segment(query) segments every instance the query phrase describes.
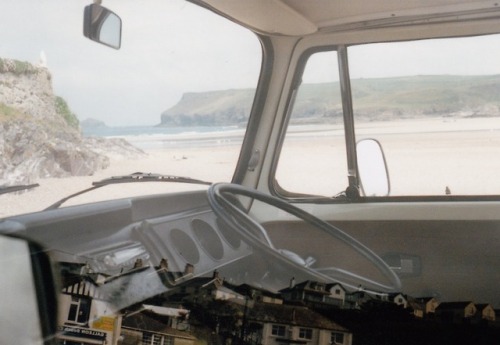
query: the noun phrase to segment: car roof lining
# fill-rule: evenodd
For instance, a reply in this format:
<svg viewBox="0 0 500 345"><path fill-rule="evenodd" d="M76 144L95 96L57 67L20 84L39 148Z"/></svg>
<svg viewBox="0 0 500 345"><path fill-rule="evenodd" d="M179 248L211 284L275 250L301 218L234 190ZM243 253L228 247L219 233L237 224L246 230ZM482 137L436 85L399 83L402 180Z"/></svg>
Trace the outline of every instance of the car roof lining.
<svg viewBox="0 0 500 345"><path fill-rule="evenodd" d="M309 1L297 0L248 0L243 2L230 0L191 0L214 11L258 33L265 35L307 36L325 32L338 32L385 27L397 29L402 26L452 22L481 21L485 19L500 18L500 8L499 3L492 1L442 0L408 0L404 1L396 0L385 1L343 0L314 0L321 6L310 6Z"/></svg>

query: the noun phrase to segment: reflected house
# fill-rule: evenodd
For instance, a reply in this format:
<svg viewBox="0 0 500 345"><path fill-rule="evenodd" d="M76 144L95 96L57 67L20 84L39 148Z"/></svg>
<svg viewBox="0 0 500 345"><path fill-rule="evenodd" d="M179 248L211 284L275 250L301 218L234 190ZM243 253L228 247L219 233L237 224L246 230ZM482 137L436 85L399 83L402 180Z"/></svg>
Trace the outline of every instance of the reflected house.
<svg viewBox="0 0 500 345"><path fill-rule="evenodd" d="M121 315L115 315L111 307L103 298L100 293L94 280L87 276L82 276L77 279L72 279L63 285L62 292L59 299L58 340L58 344L116 344L120 336L121 323L122 319Z"/></svg>
<svg viewBox="0 0 500 345"><path fill-rule="evenodd" d="M326 288L330 295L326 296L326 301L328 304L335 305L342 308L345 304L345 300L346 298L347 292L343 286L339 283L331 283L326 285Z"/></svg>
<svg viewBox="0 0 500 345"><path fill-rule="evenodd" d="M328 284L309 280L297 284L296 285L292 279L290 286L279 291L284 301L291 302L320 303L327 304L331 306L336 306L340 308L344 307L347 293L344 287L339 283L332 283Z"/></svg>
<svg viewBox="0 0 500 345"><path fill-rule="evenodd" d="M408 307L407 307L411 312L412 315L417 318L424 318L425 314L424 307L419 303L414 300L411 300L411 298L408 302Z"/></svg>
<svg viewBox="0 0 500 345"><path fill-rule="evenodd" d="M415 301L420 304L423 308L423 311L425 315L429 316L433 316L435 313L437 307L439 306L440 302L434 297L419 297L421 298L416 298Z"/></svg>
<svg viewBox="0 0 500 345"><path fill-rule="evenodd" d="M236 300L245 301L245 297L231 288L220 276L218 271L214 271L211 277L195 277L183 283L177 288L165 294L170 302L197 302L215 300Z"/></svg>
<svg viewBox="0 0 500 345"><path fill-rule="evenodd" d="M399 306L400 306L405 309L408 307L408 300L406 296L404 294L400 293L394 293L388 295L388 300Z"/></svg>
<svg viewBox="0 0 500 345"><path fill-rule="evenodd" d="M461 301L459 302L444 302L440 303L435 312L436 318L437 319L445 323L470 323L477 313L477 309L476 305L472 302L468 301Z"/></svg>
<svg viewBox="0 0 500 345"><path fill-rule="evenodd" d="M289 344L306 345L330 345L334 344L351 345L353 337L352 334L348 329L309 309L301 306L271 304L267 303L255 303L252 307L248 309L247 316L249 328L246 333L246 341L253 344L268 345L285 345Z"/></svg>
<svg viewBox="0 0 500 345"><path fill-rule="evenodd" d="M492 323L496 321L496 314L494 309L491 304L476 304L477 310L476 316L474 321L478 323Z"/></svg>
<svg viewBox="0 0 500 345"><path fill-rule="evenodd" d="M349 309L360 309L362 305L371 301L377 300L375 297L361 289L359 290L351 293L346 296L346 307Z"/></svg>
<svg viewBox="0 0 500 345"><path fill-rule="evenodd" d="M198 339L189 333L189 325L187 322L188 311L184 309L163 307L148 305L143 305L138 311L127 313L123 317L121 332L121 345L161 344L168 345L194 345Z"/></svg>
<svg viewBox="0 0 500 345"><path fill-rule="evenodd" d="M147 305L136 306L132 309L126 309L117 312L115 306L108 302L110 296L104 287L113 282L116 276L92 272L87 265L79 264L61 263L62 271L62 287L59 300L58 327L58 344L64 345L73 344L104 344L108 345L121 344L150 344L191 345L195 343L196 338L183 331L187 331L189 327L187 320L188 311L184 309ZM133 274L148 268L136 263L128 273ZM162 342L156 342L159 338Z"/></svg>
<svg viewBox="0 0 500 345"><path fill-rule="evenodd" d="M248 284L240 284L242 285L234 286L232 289L242 295L256 302L270 303L275 304L283 304L283 300L281 294L273 293L267 290L255 287Z"/></svg>

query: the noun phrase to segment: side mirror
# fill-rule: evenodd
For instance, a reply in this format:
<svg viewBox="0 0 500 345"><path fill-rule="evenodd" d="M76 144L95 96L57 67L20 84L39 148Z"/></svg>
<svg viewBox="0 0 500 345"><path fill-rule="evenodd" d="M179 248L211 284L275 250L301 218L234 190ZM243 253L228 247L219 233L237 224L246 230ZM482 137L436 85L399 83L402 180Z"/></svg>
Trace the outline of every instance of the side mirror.
<svg viewBox="0 0 500 345"><path fill-rule="evenodd" d="M83 30L84 36L94 41L116 49L119 49L121 45L121 29L122 25L121 18L113 12L98 4L92 4L85 7L84 12L84 17Z"/></svg>
<svg viewBox="0 0 500 345"><path fill-rule="evenodd" d="M0 325L0 344L55 344L57 307L57 303L51 263L47 255L39 245L22 238L5 235L0 235L0 262L2 274L0 286L0 303L2 315Z"/></svg>
<svg viewBox="0 0 500 345"><path fill-rule="evenodd" d="M390 192L390 182L384 152L379 142L374 139L363 139L358 142L356 146L357 150L358 175L361 191L364 196L388 196Z"/></svg>

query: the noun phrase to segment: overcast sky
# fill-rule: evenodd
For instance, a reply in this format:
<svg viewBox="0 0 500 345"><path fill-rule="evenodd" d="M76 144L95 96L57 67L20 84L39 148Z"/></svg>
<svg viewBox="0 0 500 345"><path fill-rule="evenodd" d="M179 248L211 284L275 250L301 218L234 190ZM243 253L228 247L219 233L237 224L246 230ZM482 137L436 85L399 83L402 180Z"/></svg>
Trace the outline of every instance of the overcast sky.
<svg viewBox="0 0 500 345"><path fill-rule="evenodd" d="M91 117L103 120L109 125L154 125L159 123L161 113L176 104L184 92L255 87L261 62L260 44L253 34L218 16L184 1L165 0L104 0L102 4L119 14L123 22L123 36L121 50L115 50L92 42L82 35L83 8L92 0L3 0L0 4L0 57L9 58L38 63L41 50L46 55L48 68L52 72L54 92L65 98L80 120Z"/></svg>
<svg viewBox="0 0 500 345"><path fill-rule="evenodd" d="M253 34L222 18L183 0L103 0L103 5L117 12L123 20L122 49L115 50L92 42L82 36L83 8L92 0L2 0L0 4L0 56L37 63L42 50L53 78L54 92L67 100L70 107L80 119L97 118L109 125L155 125L159 123L161 113L176 104L185 92L255 87L261 62L261 45ZM436 41L424 48L421 42L408 43L395 50L388 46L383 50L367 46L350 49L351 78L428 74L500 74L500 46L498 36L494 40L486 37L481 40L470 40L444 47L443 41ZM321 66L308 82L330 81ZM436 51L449 51L450 58L436 59ZM331 64L331 57L324 61Z"/></svg>

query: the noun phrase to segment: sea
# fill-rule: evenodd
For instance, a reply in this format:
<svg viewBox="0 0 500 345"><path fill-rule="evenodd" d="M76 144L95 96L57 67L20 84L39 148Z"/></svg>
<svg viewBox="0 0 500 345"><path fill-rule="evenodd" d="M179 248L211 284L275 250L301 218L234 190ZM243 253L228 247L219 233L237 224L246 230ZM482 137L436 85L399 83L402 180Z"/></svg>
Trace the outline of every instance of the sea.
<svg viewBox="0 0 500 345"><path fill-rule="evenodd" d="M83 135L111 138L122 138L137 147L143 149L158 149L182 147L205 147L227 145L241 145L244 135L245 129L237 126L184 127L167 127L145 126L128 126L118 127L105 126L101 127L83 128Z"/></svg>

